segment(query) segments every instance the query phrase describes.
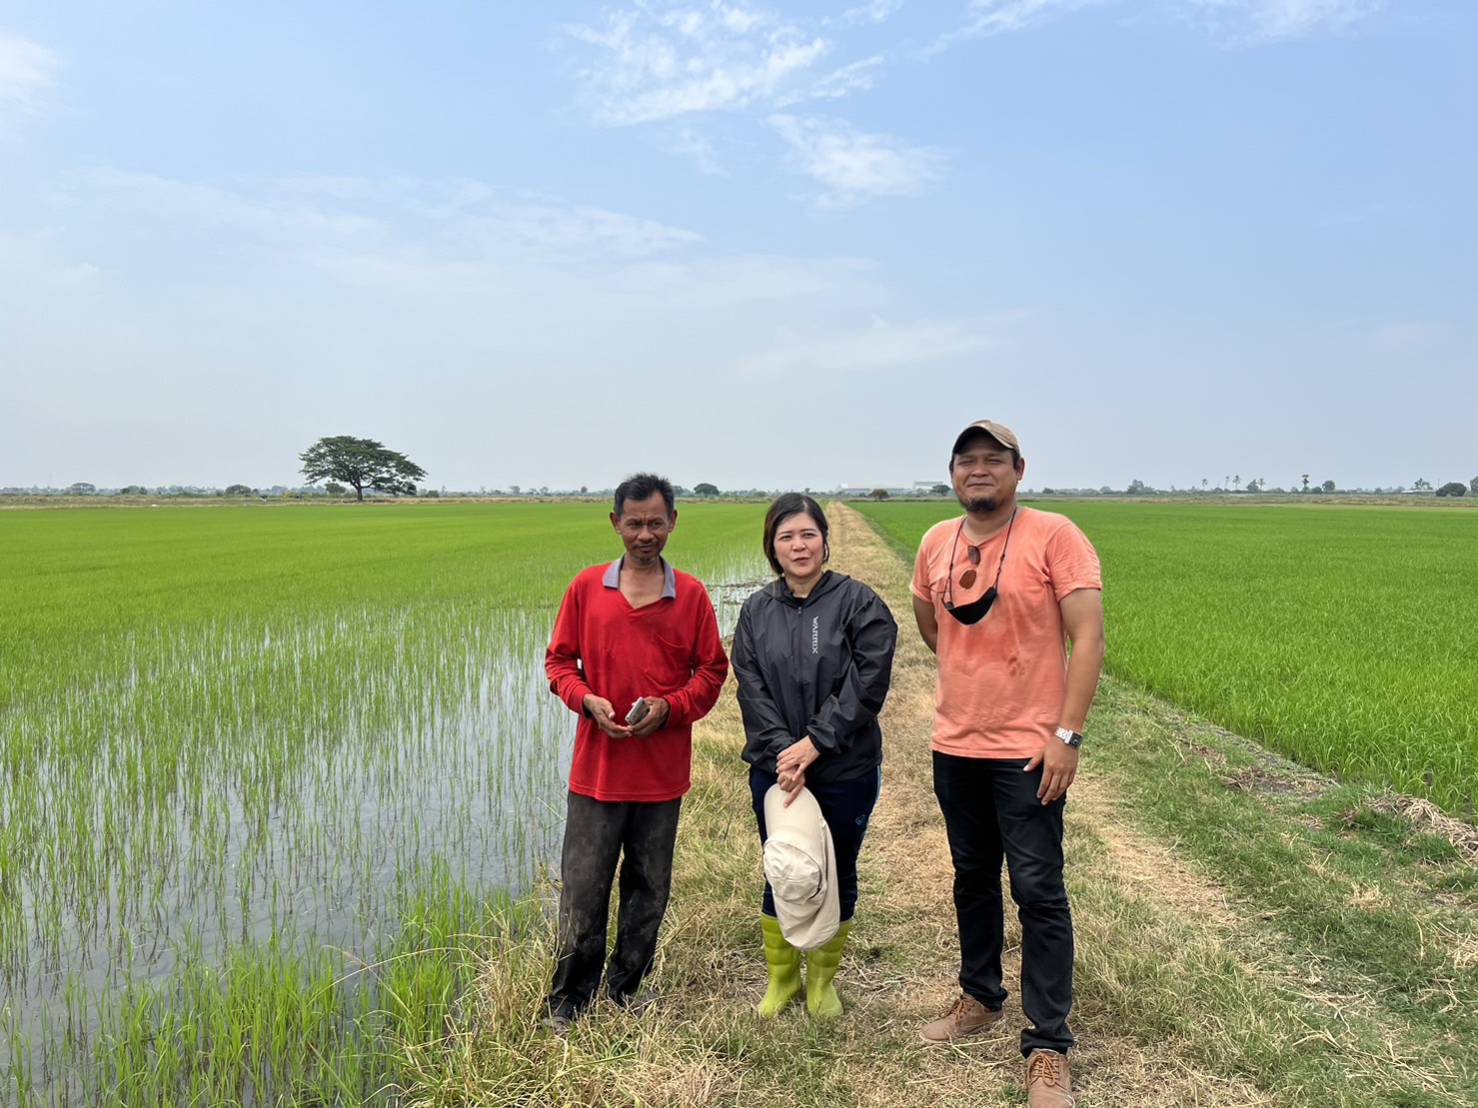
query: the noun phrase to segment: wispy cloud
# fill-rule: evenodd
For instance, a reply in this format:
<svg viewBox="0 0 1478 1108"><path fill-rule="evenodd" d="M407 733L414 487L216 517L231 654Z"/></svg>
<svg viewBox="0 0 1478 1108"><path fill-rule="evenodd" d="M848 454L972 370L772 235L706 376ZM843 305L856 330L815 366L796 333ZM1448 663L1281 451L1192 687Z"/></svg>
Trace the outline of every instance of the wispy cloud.
<svg viewBox="0 0 1478 1108"><path fill-rule="evenodd" d="M934 148L911 146L889 135L861 132L842 122L775 113L768 121L789 147L798 168L828 189L821 202L830 206L845 206L871 198L916 195L942 174L946 160L944 153Z"/></svg>
<svg viewBox="0 0 1478 1108"><path fill-rule="evenodd" d="M1381 7L1385 0L1164 0L1164 7L1174 15L1202 24L1218 34L1245 41L1268 41L1290 39L1323 30L1338 30L1369 17ZM969 0L961 25L937 37L929 53L936 53L960 41L1027 30L1060 15L1085 8L1115 6L1127 10L1134 6L1126 0Z"/></svg>
<svg viewBox="0 0 1478 1108"><path fill-rule="evenodd" d="M34 108L38 95L53 85L61 61L56 53L37 43L16 33L0 30L0 113L7 109L25 111Z"/></svg>
<svg viewBox="0 0 1478 1108"><path fill-rule="evenodd" d="M262 240L311 251L382 248L478 259L534 255L546 261L607 256L622 259L645 258L702 241L697 233L648 219L595 207L566 205L543 198L509 194L469 180L376 182L353 178L306 177L272 181L251 181L229 186L179 181L157 176L108 170L89 175L96 200L157 215L165 213L222 229L236 228Z"/></svg>
<svg viewBox="0 0 1478 1108"><path fill-rule="evenodd" d="M774 100L775 107L785 107L809 101L840 99L855 92L867 90L873 87L877 68L883 64L883 55L874 55L868 58L847 64L821 76L813 82L794 91L777 96Z"/></svg>
<svg viewBox="0 0 1478 1108"><path fill-rule="evenodd" d="M575 25L564 28L569 37L599 51L594 61L579 70L594 97L594 114L601 123L619 126L664 119L691 113L737 108L772 101L824 57L832 46L828 41L770 13L715 0L706 6L656 6L641 4L609 14L602 26Z"/></svg>
<svg viewBox="0 0 1478 1108"><path fill-rule="evenodd" d="M902 8L904 0L869 0L869 1L846 10L842 17L844 22L856 24L862 23L877 24L883 23Z"/></svg>
<svg viewBox="0 0 1478 1108"><path fill-rule="evenodd" d="M668 152L687 159L702 175L720 177L728 176L728 172L722 163L713 142L690 127L682 127L664 147Z"/></svg>
<svg viewBox="0 0 1478 1108"><path fill-rule="evenodd" d="M960 40L983 37L1024 30L1060 12L1081 8L1097 0L970 0L962 24L957 28L938 37L932 49L936 52Z"/></svg>
<svg viewBox="0 0 1478 1108"><path fill-rule="evenodd" d="M1268 41L1295 38L1323 30L1341 30L1371 16L1382 6L1383 0L1189 0L1194 13L1205 18L1217 29L1242 39Z"/></svg>

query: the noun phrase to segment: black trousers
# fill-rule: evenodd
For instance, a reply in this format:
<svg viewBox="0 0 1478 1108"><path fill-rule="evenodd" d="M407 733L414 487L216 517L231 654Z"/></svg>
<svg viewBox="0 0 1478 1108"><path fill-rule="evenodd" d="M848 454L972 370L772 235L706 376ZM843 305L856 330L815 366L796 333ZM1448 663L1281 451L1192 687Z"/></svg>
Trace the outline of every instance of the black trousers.
<svg viewBox="0 0 1478 1108"><path fill-rule="evenodd" d="M550 1013L573 1017L594 1001L606 956L607 924L611 886L620 860L616 941L605 973L607 993L618 1003L630 999L651 967L670 890L674 844L682 799L660 802L605 802L570 791L562 853L562 887L558 919L558 958L547 1003Z"/></svg>
<svg viewBox="0 0 1478 1108"><path fill-rule="evenodd" d="M870 816L879 797L881 785L881 769L871 769L856 777L836 782L806 783L816 800L833 838L841 922L852 919L858 895L857 861ZM776 776L756 767L750 767L750 781L753 807L762 844L767 838L764 810L764 795L778 781ZM763 913L773 917L776 913L771 886L766 882L761 906Z"/></svg>
<svg viewBox="0 0 1478 1108"><path fill-rule="evenodd" d="M1036 795L1042 769L1024 773L1025 759L1005 760L966 758L933 753L935 793L944 816L955 873L954 890L961 950L961 989L990 1009L1000 1009L1007 996L1002 980L1004 912L1000 873L1004 856L1022 929L1021 988L1023 1010L1032 1026L1023 1031L1020 1044L1024 1055L1040 1047L1065 1053L1074 1043L1067 1021L1072 1004L1073 936L1071 916L1064 882L1062 845L1064 798L1044 807Z"/></svg>

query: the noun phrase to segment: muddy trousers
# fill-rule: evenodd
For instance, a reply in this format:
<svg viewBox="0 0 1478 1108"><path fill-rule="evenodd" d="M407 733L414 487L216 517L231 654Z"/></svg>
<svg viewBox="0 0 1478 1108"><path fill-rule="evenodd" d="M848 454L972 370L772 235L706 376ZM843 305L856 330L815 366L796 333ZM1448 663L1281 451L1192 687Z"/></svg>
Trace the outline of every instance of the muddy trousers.
<svg viewBox="0 0 1478 1108"><path fill-rule="evenodd" d="M599 987L605 959L610 892L620 862L616 941L605 973L607 993L619 1004L631 998L650 969L670 889L674 846L681 799L662 802L605 802L570 791L562 854L562 888L558 917L558 958L547 1004L550 1013L573 1018L593 1001Z"/></svg>
<svg viewBox="0 0 1478 1108"><path fill-rule="evenodd" d="M989 759L952 756L933 753L934 789L944 818L955 873L954 891L961 950L960 988L988 1008L1000 1010L1006 998L1002 969L1004 906L1000 876L1004 856L1022 930L1021 993L1023 1011L1031 1024L1020 1037L1023 1055L1041 1047L1065 1053L1074 1043L1067 1021L1072 1002L1074 944L1071 915L1063 875L1063 816L1065 797L1045 807L1035 795L1041 781L1041 768L1025 774L1026 759Z"/></svg>

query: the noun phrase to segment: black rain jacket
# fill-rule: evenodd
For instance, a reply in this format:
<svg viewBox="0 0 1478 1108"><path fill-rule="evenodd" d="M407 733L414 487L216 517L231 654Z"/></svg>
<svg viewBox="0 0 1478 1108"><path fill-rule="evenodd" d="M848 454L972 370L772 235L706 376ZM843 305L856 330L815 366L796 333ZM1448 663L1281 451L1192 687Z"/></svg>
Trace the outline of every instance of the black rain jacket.
<svg viewBox="0 0 1478 1108"><path fill-rule="evenodd" d="M896 622L882 599L868 586L845 575L827 571L806 598L795 598L782 577L746 599L736 627L731 657L746 736L744 761L771 774L776 772L776 757L787 747L809 735L821 755L807 770L807 780L818 782L846 780L876 769L882 762L882 738L878 718L888 691L897 633Z"/></svg>

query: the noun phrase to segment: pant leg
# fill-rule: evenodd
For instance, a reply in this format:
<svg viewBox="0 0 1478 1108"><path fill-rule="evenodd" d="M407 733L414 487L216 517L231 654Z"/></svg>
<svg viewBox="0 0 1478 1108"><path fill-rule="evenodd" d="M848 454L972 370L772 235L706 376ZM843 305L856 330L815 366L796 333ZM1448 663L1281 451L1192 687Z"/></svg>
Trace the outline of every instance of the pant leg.
<svg viewBox="0 0 1478 1108"><path fill-rule="evenodd" d="M999 1010L1008 996L1003 986L1001 962L1004 934L1003 898L1000 879L1003 856L990 768L983 760L949 755L933 752L934 788L945 822L954 870L954 897L958 922L961 957L960 985L963 991L990 1009Z"/></svg>
<svg viewBox="0 0 1478 1108"><path fill-rule="evenodd" d="M764 797L770 787L777 783L777 776L751 765L749 777L753 810L756 816L759 835L762 847L767 838L767 832L764 809ZM761 909L763 914L776 917L772 888L766 878L762 898Z"/></svg>
<svg viewBox="0 0 1478 1108"><path fill-rule="evenodd" d="M1023 1009L1032 1026L1023 1031L1021 1044L1024 1055L1039 1047L1065 1053L1074 1042L1067 1020L1072 1006L1074 942L1070 908L1064 881L1063 830L1064 798L1044 807L1036 795L1043 775L1040 767L1028 774L1021 771L1026 761L1004 761L996 762L995 794L1000 830L1010 875L1010 886L1022 928L1022 967L1021 990Z"/></svg>
<svg viewBox="0 0 1478 1108"><path fill-rule="evenodd" d="M547 1004L551 1013L574 1017L593 1000L598 988L605 954L610 892L627 820L629 803L603 802L571 791L567 800L567 815L561 861L562 884L558 918L558 956Z"/></svg>
<svg viewBox="0 0 1478 1108"><path fill-rule="evenodd" d="M616 940L607 971L606 989L613 1000L622 1001L634 995L653 963L660 925L669 899L675 840L681 804L681 798L662 802L633 802L622 846Z"/></svg>
<svg viewBox="0 0 1478 1108"><path fill-rule="evenodd" d="M881 772L875 769L850 779L807 786L815 796L832 836L840 905L840 919L843 923L853 917L858 896L857 861L870 817L880 795Z"/></svg>

